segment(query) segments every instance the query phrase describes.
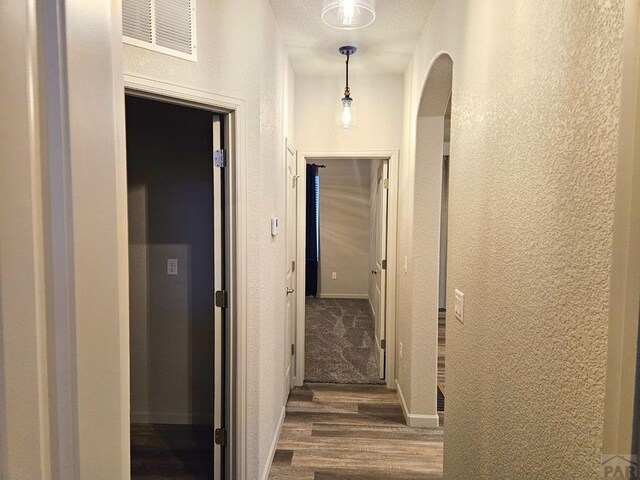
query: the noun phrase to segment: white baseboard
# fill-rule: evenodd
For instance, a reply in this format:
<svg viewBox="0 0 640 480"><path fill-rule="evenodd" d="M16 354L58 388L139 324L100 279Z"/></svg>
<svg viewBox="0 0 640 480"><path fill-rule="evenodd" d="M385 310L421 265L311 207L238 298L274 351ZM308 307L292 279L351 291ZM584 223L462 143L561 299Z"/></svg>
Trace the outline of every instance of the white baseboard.
<svg viewBox="0 0 640 480"><path fill-rule="evenodd" d="M282 409L278 424L274 435L268 456L266 464L264 468L261 476L261 480L267 480L277 447L277 445L281 432L286 413L286 404Z"/></svg>
<svg viewBox="0 0 640 480"><path fill-rule="evenodd" d="M396 387L401 404L404 417L409 427L434 428L439 428L439 417L437 414L433 415L421 414L413 414L409 413L399 382L396 379Z"/></svg>
<svg viewBox="0 0 640 480"><path fill-rule="evenodd" d="M356 294L330 293L322 293L318 294L318 298L325 299L367 299L369 298L368 294Z"/></svg>
<svg viewBox="0 0 640 480"><path fill-rule="evenodd" d="M130 419L131 423L144 424L159 424L192 425L213 425L213 414L195 413L191 414L173 413L141 412L131 412Z"/></svg>

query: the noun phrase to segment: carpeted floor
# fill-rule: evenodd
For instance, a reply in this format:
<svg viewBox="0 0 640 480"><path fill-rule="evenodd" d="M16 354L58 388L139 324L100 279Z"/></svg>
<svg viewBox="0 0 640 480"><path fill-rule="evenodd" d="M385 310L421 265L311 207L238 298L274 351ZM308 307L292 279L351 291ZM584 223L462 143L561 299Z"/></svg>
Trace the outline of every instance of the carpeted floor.
<svg viewBox="0 0 640 480"><path fill-rule="evenodd" d="M375 357L375 326L368 300L350 299L320 299L307 297L306 301L305 370L305 382L352 384L385 384L379 377Z"/></svg>

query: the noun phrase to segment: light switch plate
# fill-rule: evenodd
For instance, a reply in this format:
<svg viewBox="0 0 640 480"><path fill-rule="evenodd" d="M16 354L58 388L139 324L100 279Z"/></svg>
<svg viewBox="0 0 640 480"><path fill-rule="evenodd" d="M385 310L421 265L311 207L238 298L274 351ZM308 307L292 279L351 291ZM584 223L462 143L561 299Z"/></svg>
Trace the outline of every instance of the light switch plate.
<svg viewBox="0 0 640 480"><path fill-rule="evenodd" d="M167 275L171 275L173 276L178 275L178 260L176 259L167 259Z"/></svg>
<svg viewBox="0 0 640 480"><path fill-rule="evenodd" d="M464 293L458 290L455 290L454 307L454 313L456 318L462 323L464 323Z"/></svg>
<svg viewBox="0 0 640 480"><path fill-rule="evenodd" d="M337 272L332 272L332 279L335 280L337 279Z"/></svg>
<svg viewBox="0 0 640 480"><path fill-rule="evenodd" d="M271 220L271 235L274 236L278 235L279 231L279 218L277 217L273 217Z"/></svg>

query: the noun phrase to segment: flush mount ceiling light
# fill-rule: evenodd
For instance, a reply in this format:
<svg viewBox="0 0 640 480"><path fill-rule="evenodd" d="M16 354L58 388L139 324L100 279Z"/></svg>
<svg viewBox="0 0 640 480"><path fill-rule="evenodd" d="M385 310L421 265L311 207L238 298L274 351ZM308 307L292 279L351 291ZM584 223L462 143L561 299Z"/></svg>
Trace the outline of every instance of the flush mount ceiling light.
<svg viewBox="0 0 640 480"><path fill-rule="evenodd" d="M324 23L334 28L351 30L365 27L370 25L374 22L376 17L375 10L375 0L324 0L322 15L322 19Z"/></svg>
<svg viewBox="0 0 640 480"><path fill-rule="evenodd" d="M349 85L349 62L350 56L356 53L357 48L353 46L344 46L339 49L340 54L346 55L345 69L345 87L344 96L341 101L342 101L343 109L341 119L342 127L346 130L353 126L352 101Z"/></svg>

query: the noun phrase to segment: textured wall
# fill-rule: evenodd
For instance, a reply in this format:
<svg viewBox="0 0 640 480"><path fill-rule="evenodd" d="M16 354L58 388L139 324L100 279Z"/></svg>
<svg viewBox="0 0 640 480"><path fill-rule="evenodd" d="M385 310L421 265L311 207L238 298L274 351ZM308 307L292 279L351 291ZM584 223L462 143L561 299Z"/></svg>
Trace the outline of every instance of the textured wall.
<svg viewBox="0 0 640 480"><path fill-rule="evenodd" d="M370 160L340 159L323 161L327 168L319 169L320 181L320 246L321 250L319 295L324 296L366 296L368 292L368 281L370 276L369 257L370 239L369 235L370 215L370 171L374 162ZM337 279L332 279L332 272L337 272Z"/></svg>
<svg viewBox="0 0 640 480"><path fill-rule="evenodd" d="M544 479L598 479L603 422L603 407L612 224L621 68L622 0L575 1L571 0L513 1L440 0L435 6L406 77L412 92L405 98L411 109L405 122L403 150L411 152L415 145L417 108L430 62L445 50L454 61L451 142L448 305L452 305L453 288L465 292L465 325L453 319L449 308L447 338L447 426L445 436L445 479L477 478ZM412 256L411 243L401 239L411 231L412 204L409 194L402 194L400 212L400 256ZM407 192L419 156L412 156L402 170ZM412 334L405 316L401 315L400 341ZM406 314L412 310L406 301L398 309ZM427 366L414 358L410 362Z"/></svg>
<svg viewBox="0 0 640 480"><path fill-rule="evenodd" d="M125 72L193 88L244 99L246 104L247 155L249 166L247 199L248 225L248 341L246 362L248 379L248 432L247 445L248 479L259 478L268 461L269 452L283 406L282 392L284 355L282 340L284 336L285 288L284 268L285 262L285 236L270 237L270 219L273 215L284 219L284 138L293 136L293 123L286 116L292 109L294 81L269 3L265 0L215 0L198 2L198 63L193 63L124 44Z"/></svg>

